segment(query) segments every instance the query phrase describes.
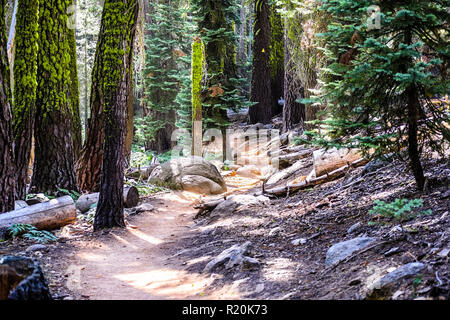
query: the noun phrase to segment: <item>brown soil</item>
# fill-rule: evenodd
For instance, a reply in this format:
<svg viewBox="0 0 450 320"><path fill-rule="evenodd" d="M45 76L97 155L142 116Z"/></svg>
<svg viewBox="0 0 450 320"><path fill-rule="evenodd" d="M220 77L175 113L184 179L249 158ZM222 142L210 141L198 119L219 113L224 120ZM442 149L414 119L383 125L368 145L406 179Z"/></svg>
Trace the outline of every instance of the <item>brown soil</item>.
<svg viewBox="0 0 450 320"><path fill-rule="evenodd" d="M50 251L30 253L24 251L31 243L21 239L11 240L0 244L0 254L31 255L40 261L55 299L66 299L363 299L367 285L376 278L405 263L419 261L427 264L427 269L418 277L401 281L396 289L398 299L424 298L429 299L449 299L450 271L448 267L448 257L438 254L450 246L450 230L448 176L448 163L432 160L427 163L426 170L431 182L429 193L415 192L413 178L403 164L395 162L372 174L362 176L360 168L348 173L346 177L281 199L272 199L270 205L242 208L219 220L211 220L208 216L194 221L195 212L191 204L198 196L184 192L161 193L141 200L153 204L156 210L127 217L128 225L126 229L115 229L99 233L92 233L92 226L79 222L62 230L59 243L47 245ZM424 202L423 210L432 209L432 215L418 217L402 224L403 232L390 231L398 222L379 219L379 225L369 226L368 221L374 218L367 213L375 199L389 201L398 198L421 198ZM217 269L212 275L201 272L208 261L235 244L240 244L250 240L254 247L252 256L261 261L261 268L251 271ZM377 237L382 244L355 256L331 269L324 266L326 252L331 245L361 235ZM235 187L252 188L255 180L230 177L227 182ZM348 227L360 221L362 226L355 234L347 235ZM306 244L294 246L291 241L298 238L307 238ZM267 235L275 227L281 227L281 232L271 238ZM386 251L398 247L398 252L385 257ZM357 181L348 187L348 181Z"/></svg>

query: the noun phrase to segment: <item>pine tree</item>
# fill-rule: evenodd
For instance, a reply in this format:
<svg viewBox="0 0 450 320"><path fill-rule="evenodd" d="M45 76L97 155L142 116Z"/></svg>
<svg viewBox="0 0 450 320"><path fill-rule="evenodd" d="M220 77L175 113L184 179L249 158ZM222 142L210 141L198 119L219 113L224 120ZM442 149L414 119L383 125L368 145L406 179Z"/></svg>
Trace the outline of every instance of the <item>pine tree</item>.
<svg viewBox="0 0 450 320"><path fill-rule="evenodd" d="M13 127L15 139L16 192L16 199L25 199L32 143L32 139L34 127L35 107L37 80L36 79L37 73L38 33L38 17L39 1L35 0L29 1L19 0L18 5L16 31L14 69L14 103L13 110L14 116Z"/></svg>
<svg viewBox="0 0 450 320"><path fill-rule="evenodd" d="M331 14L332 21L323 37L329 47L327 53L329 60L328 76L320 97L322 102L327 102L332 117L324 122L330 127L327 139L321 141L329 145L362 148L365 152L374 151L373 157L388 152L398 152L404 148L408 150L409 162L418 188L422 189L426 183L420 158L421 151L428 147L436 151L441 151L450 138L448 126L449 113L443 102L434 104L431 97L439 98L449 92L449 84L446 73L450 56L448 14L449 1L421 1L417 0L405 2L400 0L378 1L379 12L371 6L373 1L359 0L344 1L324 0L322 10ZM369 17L368 12L375 12L375 17Z"/></svg>
<svg viewBox="0 0 450 320"><path fill-rule="evenodd" d="M197 27L196 34L201 38L205 45L205 49L207 70L207 79L203 86L202 95L203 116L205 128L213 127L221 129L224 134L225 130L229 123L228 120L227 109L237 110L249 106L242 94L242 88L244 80L238 77L235 59L237 40L233 27L237 25L239 20L239 5L237 0L225 0L221 1L209 0L193 0L191 3L191 11L197 23ZM223 139L224 144L227 142Z"/></svg>
<svg viewBox="0 0 450 320"><path fill-rule="evenodd" d="M137 122L139 139L150 149L160 153L170 150L172 146L171 136L175 128L177 105L175 101L180 85L179 80L181 67L187 67L180 62L180 57L188 56L189 44L189 23L183 17L186 13L184 9L178 7L178 3L173 1L164 1L159 3L150 3L150 9L153 13L151 23L147 25L148 34L146 38L146 62L144 70L144 96L143 101L145 116Z"/></svg>
<svg viewBox="0 0 450 320"><path fill-rule="evenodd" d="M0 0L0 213L6 212L14 209L14 201L15 183L14 168L13 140L12 119L10 84L10 76L6 42L7 42L5 31L6 30L5 17L5 0Z"/></svg>
<svg viewBox="0 0 450 320"><path fill-rule="evenodd" d="M270 39L271 35L269 13L270 15L270 8L267 0L255 0L255 12L254 40L253 49L252 75L250 95L251 93L250 101L255 103L249 109L249 122L253 124L260 122L266 124L271 121L272 113L272 108L274 100L272 94L270 67Z"/></svg>
<svg viewBox="0 0 450 320"><path fill-rule="evenodd" d="M58 192L60 188L71 190L78 190L74 167L74 158L72 132L72 112L69 92L70 78L70 62L71 58L70 53L67 7L73 2L69 0L46 0L39 3L39 40L35 129L35 160L31 188L36 191L53 193Z"/></svg>
<svg viewBox="0 0 450 320"><path fill-rule="evenodd" d="M68 89L72 115L72 129L73 145L75 161L77 159L81 151L82 145L82 126L80 112L79 82L78 76L77 63L77 53L76 46L75 31L73 28L69 28L69 33L67 41L68 41L70 53L70 80L69 89ZM74 0L73 3L77 3Z"/></svg>
<svg viewBox="0 0 450 320"><path fill-rule="evenodd" d="M132 71L134 37L138 11L138 0L106 0L104 6L102 17L102 30L98 48L101 61L97 68L101 71L103 80L101 84L104 99L103 103L104 133L103 159L101 173L101 180L99 201L97 207L94 224L94 230L115 227L124 227L123 196L124 172L124 142L126 130L126 117L128 105L127 94L131 91L129 87L131 83L130 79Z"/></svg>
<svg viewBox="0 0 450 320"><path fill-rule="evenodd" d="M285 57L284 32L284 20L278 11L279 7L273 0L270 4L270 13L269 17L270 21L270 54L269 58L270 64L271 86L272 96L273 100L272 105L272 117L281 113L282 109L278 102L284 95L284 79L285 73L284 68L285 66L284 61Z"/></svg>

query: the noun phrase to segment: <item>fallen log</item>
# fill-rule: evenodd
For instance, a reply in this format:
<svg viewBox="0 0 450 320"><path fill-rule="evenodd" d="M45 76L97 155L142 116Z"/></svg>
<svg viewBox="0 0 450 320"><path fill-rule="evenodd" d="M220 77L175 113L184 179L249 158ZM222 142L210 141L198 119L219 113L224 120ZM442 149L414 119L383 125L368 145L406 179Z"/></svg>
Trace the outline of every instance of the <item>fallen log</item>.
<svg viewBox="0 0 450 320"><path fill-rule="evenodd" d="M327 173L314 179L314 175L310 175L303 181L297 184L288 185L284 187L280 187L267 190L263 190L265 194L276 196L284 196L297 191L318 185L327 182L335 180L345 175L346 172L351 168L355 168L364 165L368 161L364 159L359 159L351 163L329 173Z"/></svg>
<svg viewBox="0 0 450 320"><path fill-rule="evenodd" d="M100 193L93 193L91 194L83 195L77 200L76 204L76 209L83 213L88 212L91 206L99 201L99 197ZM139 193L137 187L131 186L133 187L124 187L123 195L124 199L124 204L125 208L130 208L134 207L138 204L139 198Z"/></svg>
<svg viewBox="0 0 450 320"><path fill-rule="evenodd" d="M361 154L360 150L354 149L339 149L334 148L327 150L322 149L314 152L313 157L314 168L316 177L319 177L327 173L332 172L361 158Z"/></svg>
<svg viewBox="0 0 450 320"><path fill-rule="evenodd" d="M302 150L302 151L285 155L283 155L278 157L279 163L280 168L284 169L288 167L293 165L296 161L306 158L312 155L314 153L310 150Z"/></svg>
<svg viewBox="0 0 450 320"><path fill-rule="evenodd" d="M76 218L76 208L73 199L69 196L65 196L45 202L26 207L16 210L0 214L0 229L5 229L14 224L29 224L41 230L52 230L66 225L75 222Z"/></svg>

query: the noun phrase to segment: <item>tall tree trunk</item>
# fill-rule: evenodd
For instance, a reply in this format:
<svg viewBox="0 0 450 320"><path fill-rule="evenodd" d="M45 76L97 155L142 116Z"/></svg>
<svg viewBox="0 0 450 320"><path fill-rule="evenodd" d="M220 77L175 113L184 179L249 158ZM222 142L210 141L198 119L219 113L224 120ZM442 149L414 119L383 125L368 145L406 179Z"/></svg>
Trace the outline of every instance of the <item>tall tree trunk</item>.
<svg viewBox="0 0 450 320"><path fill-rule="evenodd" d="M291 60L291 55L289 51L290 44L289 33L289 21L285 19L284 45L285 57L284 61L285 65L284 72L284 101L285 99L283 110L283 127L282 131L285 132L291 129L296 125L300 123L304 123L306 115L305 112L305 105L295 101L299 98L303 98L303 91L302 84L295 80L294 72L294 65Z"/></svg>
<svg viewBox="0 0 450 320"><path fill-rule="evenodd" d="M100 193L94 224L94 230L113 227L124 227L123 204L123 182L124 178L123 157L128 96L133 91L128 87L131 83L133 45L135 33L135 29L138 13L138 0L106 0L103 11L102 24L104 31L102 45L98 49L103 57L100 69L104 72L103 77L104 103L103 107L105 123L104 148Z"/></svg>
<svg viewBox="0 0 450 320"><path fill-rule="evenodd" d="M16 199L25 199L28 180L28 171L30 161L35 112L37 63L38 43L38 18L39 0L19 0L17 16L16 48L14 68L14 107L13 105L14 117L13 126L15 141L16 194Z"/></svg>
<svg viewBox="0 0 450 320"><path fill-rule="evenodd" d="M268 0L259 0L255 5L255 19L254 34L253 57L252 78L251 82L250 101L257 103L249 108L249 122L253 124L258 122L266 124L271 121L273 97L271 87L270 64L269 58L270 54L270 30L269 9Z"/></svg>
<svg viewBox="0 0 450 320"><path fill-rule="evenodd" d="M14 144L13 140L12 119L10 85L10 76L7 49L7 41L5 32L6 28L5 19L5 0L0 0L0 213L6 212L14 209L15 174L14 173L14 155L13 150Z"/></svg>
<svg viewBox="0 0 450 320"><path fill-rule="evenodd" d="M103 114L104 94L103 90L104 76L102 68L104 64L102 51L105 46L104 27L103 23L100 28L92 73L90 104L90 116L87 122L86 138L76 165L77 180L81 191L98 192L100 187L101 168L103 159L103 145L104 127Z"/></svg>
<svg viewBox="0 0 450 320"><path fill-rule="evenodd" d="M79 85L78 77L77 62L75 30L73 29L69 29L69 36L68 38L70 54L70 78L69 95L71 104L72 118L72 130L73 142L74 156L76 160L80 154L82 146L82 127L80 113ZM76 5L76 1L73 1L73 4Z"/></svg>
<svg viewBox="0 0 450 320"><path fill-rule="evenodd" d="M71 190L78 190L75 174L72 132L72 115L70 97L68 97L68 88L70 84L70 59L69 38L70 34L67 22L67 11L70 1L56 0L48 0L40 2L39 13L39 21L40 31L38 61L35 130L35 139L36 145L34 169L31 187L33 191L48 192L58 192L60 188Z"/></svg>
<svg viewBox="0 0 450 320"><path fill-rule="evenodd" d="M277 11L278 7L273 3L270 8L271 39L270 50L271 78L271 86L273 99L271 117L275 116L282 113L283 107L278 102L284 95L284 58L285 54L284 37L284 24L281 16Z"/></svg>

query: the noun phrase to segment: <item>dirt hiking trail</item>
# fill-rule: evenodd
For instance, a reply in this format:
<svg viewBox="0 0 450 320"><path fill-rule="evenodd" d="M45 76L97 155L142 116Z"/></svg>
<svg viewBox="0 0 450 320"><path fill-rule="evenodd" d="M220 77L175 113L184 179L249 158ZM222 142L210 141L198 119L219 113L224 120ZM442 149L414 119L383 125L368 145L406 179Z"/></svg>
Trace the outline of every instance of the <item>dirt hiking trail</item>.
<svg viewBox="0 0 450 320"><path fill-rule="evenodd" d="M192 199L187 198L185 193L176 192L159 195L148 201L156 208L150 212L145 212L131 218L126 230L114 229L108 234L101 235L93 242L89 243L85 242L73 258L79 269L80 280L75 279L74 291L82 297L107 300L116 299L124 300L165 299L238 299L239 295L230 288L225 287L211 294L204 294L202 290L215 280L210 274L199 274L185 271L187 262L175 255L183 248L176 247L176 242L191 232L195 224L193 218L196 212L192 207Z"/></svg>

